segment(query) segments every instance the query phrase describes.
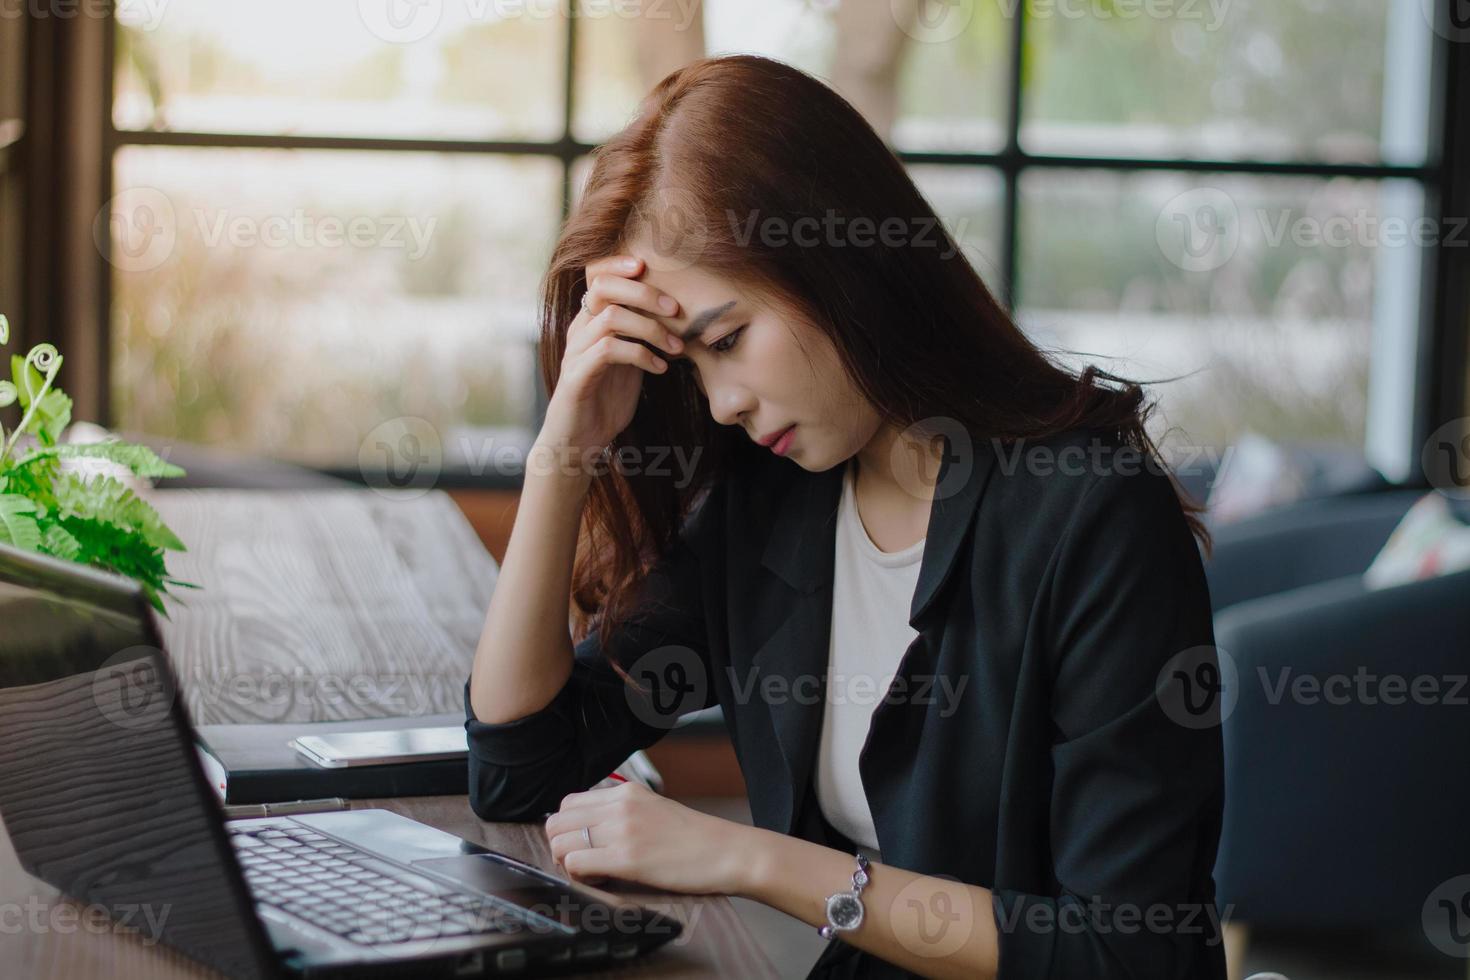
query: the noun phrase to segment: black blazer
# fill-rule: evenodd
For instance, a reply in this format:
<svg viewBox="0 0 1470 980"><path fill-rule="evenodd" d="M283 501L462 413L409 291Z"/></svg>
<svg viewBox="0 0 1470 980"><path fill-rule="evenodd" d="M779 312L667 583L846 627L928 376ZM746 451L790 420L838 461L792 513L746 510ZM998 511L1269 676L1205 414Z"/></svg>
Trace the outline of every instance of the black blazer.
<svg viewBox="0 0 1470 980"><path fill-rule="evenodd" d="M877 704L859 766L884 863L986 887L994 893L1002 978L1224 978L1212 876L1222 815L1222 750L1218 725L1182 711L1168 684L1210 679L1214 654L1210 605L1201 560L1170 482L1115 446L1080 432L1018 446L947 438L909 622L919 633L899 664L893 698ZM811 781L823 710L830 629L836 516L844 467L813 474L754 445L739 451L735 475L711 491L643 588L640 614L621 627L610 654L653 692L651 699L632 691L608 668L594 633L577 645L573 673L553 702L534 715L496 726L475 720L465 688L472 808L485 820L534 820L666 733L677 714L720 704L744 775L755 825L849 851L853 848L821 815ZM810 977L897 977L908 973L836 939L816 963ZM955 700L923 682L941 676L967 682ZM812 883L824 895L848 883Z"/></svg>

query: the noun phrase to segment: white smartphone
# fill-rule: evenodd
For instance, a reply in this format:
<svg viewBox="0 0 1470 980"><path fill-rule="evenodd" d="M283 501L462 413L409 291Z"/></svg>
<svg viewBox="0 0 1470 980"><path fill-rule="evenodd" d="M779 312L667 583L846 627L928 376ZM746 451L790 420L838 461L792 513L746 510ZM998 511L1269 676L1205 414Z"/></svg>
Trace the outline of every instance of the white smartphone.
<svg viewBox="0 0 1470 980"><path fill-rule="evenodd" d="M393 730L341 732L328 735L298 737L287 742L295 751L316 765L329 768L406 763L440 760L467 759L466 732L462 725Z"/></svg>

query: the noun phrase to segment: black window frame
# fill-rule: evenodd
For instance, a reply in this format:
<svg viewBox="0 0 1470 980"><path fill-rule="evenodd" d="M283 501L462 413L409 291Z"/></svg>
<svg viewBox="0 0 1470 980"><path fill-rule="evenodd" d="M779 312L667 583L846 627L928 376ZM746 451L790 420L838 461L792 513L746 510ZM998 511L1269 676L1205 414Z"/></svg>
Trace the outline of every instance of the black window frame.
<svg viewBox="0 0 1470 980"><path fill-rule="evenodd" d="M983 167L997 173L1003 183L998 264L1001 281L989 284L1008 309L1014 306L1018 264L1021 183L1026 173L1053 170L1081 170L1122 174L1150 171L1324 178L1405 179L1423 188L1426 214L1446 228L1453 215L1470 215L1470 125L1462 118L1470 107L1470 78L1464 44L1433 32L1428 150L1424 164L1338 163L1310 160L1147 158L1037 153L1028 151L1020 139L1023 117L1023 62L1028 26L1024 3L1010 22L1004 144L994 152L937 152L894 149L904 164ZM575 15L565 18L562 132L550 142L419 138L379 138L120 130L112 122L116 17L107 17L103 151L103 201L112 198L115 153L125 146L145 146L455 153L534 156L556 160L563 166L559 223L567 217L573 201L573 171L578 161L598 146L575 137L578 7L572 6ZM1467 334L1470 330L1470 261L1441 244L1427 251L1422 267L1415 442L1420 445L1438 423L1467 414ZM444 487L520 488L520 476L501 473L473 475L446 467L437 484ZM112 278L104 255L98 319L102 364L110 364ZM547 394L536 369L532 429L544 418ZM369 478L355 468L323 466L318 470L356 480ZM110 424L109 371L102 371L104 424Z"/></svg>

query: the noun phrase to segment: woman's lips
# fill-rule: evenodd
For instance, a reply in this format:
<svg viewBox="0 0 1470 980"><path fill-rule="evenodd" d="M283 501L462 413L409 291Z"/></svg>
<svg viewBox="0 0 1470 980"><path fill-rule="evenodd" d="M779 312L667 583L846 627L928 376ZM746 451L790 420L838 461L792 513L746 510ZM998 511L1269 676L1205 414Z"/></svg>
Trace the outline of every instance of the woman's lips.
<svg viewBox="0 0 1470 980"><path fill-rule="evenodd" d="M792 424L770 447L774 453L780 456L784 456L789 450L794 437L795 424Z"/></svg>

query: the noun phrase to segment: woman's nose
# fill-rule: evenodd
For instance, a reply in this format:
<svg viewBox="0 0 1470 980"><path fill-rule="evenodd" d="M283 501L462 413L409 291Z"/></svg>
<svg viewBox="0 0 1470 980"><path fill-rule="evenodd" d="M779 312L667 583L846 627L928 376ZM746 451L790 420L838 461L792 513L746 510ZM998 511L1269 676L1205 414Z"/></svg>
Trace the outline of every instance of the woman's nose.
<svg viewBox="0 0 1470 980"><path fill-rule="evenodd" d="M749 392L740 388L727 386L722 388L713 389L708 396L712 415L715 421L722 425L739 425L742 417L753 414L754 402Z"/></svg>

